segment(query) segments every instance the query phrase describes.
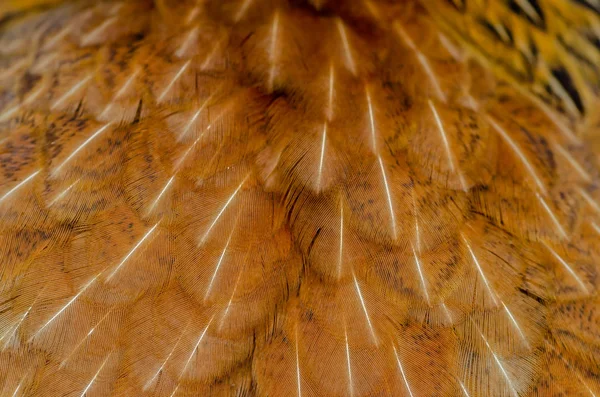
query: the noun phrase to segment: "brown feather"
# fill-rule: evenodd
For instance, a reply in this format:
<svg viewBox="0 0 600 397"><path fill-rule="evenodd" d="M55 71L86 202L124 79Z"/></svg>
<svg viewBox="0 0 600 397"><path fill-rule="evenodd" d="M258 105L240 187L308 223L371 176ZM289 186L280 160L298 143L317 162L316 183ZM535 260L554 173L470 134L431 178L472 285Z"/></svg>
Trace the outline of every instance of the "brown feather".
<svg viewBox="0 0 600 397"><path fill-rule="evenodd" d="M599 129L594 111L600 90L599 9L593 0L423 1L234 0L230 1L124 0L103 2L35 0L0 4L0 375L0 395L13 396L183 396L592 396L600 394L600 302L598 297L600 252Z"/></svg>

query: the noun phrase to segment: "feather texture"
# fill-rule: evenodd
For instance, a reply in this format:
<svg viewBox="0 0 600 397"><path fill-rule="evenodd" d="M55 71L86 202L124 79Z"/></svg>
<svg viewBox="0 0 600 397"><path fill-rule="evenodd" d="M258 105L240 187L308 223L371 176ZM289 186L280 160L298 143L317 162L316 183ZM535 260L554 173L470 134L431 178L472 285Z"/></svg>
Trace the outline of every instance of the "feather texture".
<svg viewBox="0 0 600 397"><path fill-rule="evenodd" d="M7 2L0 10L0 192L0 394L38 396L176 396L189 395L292 396L548 396L600 394L600 321L598 296L600 253L600 172L593 111L599 93L598 8L593 0L437 1L203 1L131 0L97 2Z"/></svg>

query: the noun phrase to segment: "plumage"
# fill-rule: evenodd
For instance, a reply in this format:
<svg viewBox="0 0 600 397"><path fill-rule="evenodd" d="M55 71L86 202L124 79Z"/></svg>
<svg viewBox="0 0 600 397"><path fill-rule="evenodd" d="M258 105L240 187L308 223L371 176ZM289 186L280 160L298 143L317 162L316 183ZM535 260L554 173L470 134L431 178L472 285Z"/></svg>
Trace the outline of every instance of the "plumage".
<svg viewBox="0 0 600 397"><path fill-rule="evenodd" d="M8 0L0 4L0 381L0 396L59 396L568 396L600 395L600 191L598 100L600 90L600 8L595 0L364 0L358 1L308 0L113 0L102 1Z"/></svg>

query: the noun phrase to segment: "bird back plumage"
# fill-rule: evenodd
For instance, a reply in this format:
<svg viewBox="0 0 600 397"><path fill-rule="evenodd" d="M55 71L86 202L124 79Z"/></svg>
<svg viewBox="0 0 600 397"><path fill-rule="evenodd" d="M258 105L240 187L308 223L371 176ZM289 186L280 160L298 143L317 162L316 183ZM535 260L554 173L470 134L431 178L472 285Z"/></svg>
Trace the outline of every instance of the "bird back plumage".
<svg viewBox="0 0 600 397"><path fill-rule="evenodd" d="M5 2L0 8L0 381L1 395L229 396L531 396L592 395L600 393L600 301L598 297L600 253L600 173L594 116L599 91L598 8L594 0L436 1L307 1L298 0L45 2Z"/></svg>

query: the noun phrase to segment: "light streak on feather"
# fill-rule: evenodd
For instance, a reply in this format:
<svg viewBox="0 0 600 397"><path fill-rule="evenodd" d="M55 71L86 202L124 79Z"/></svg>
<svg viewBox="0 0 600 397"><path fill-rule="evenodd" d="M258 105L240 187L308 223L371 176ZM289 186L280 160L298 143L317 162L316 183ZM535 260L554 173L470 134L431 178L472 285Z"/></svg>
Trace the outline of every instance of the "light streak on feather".
<svg viewBox="0 0 600 397"><path fill-rule="evenodd" d="M179 58L183 57L188 49L190 45L196 38L198 34L198 27L196 27L190 30L190 31L183 42L180 47L176 50L175 55Z"/></svg>
<svg viewBox="0 0 600 397"><path fill-rule="evenodd" d="M445 128L434 104L431 100L428 100L428 104L433 115L445 148L449 165L450 170L457 173L462 187L464 191L468 190L462 171L458 168L458 164L456 164L456 159L453 152L452 152Z"/></svg>
<svg viewBox="0 0 600 397"><path fill-rule="evenodd" d="M214 315L213 315L204 329L198 339L194 347L183 368L179 376L179 380L182 378L186 371L194 355L197 351L198 347L202 341L214 318Z"/></svg>
<svg viewBox="0 0 600 397"><path fill-rule="evenodd" d="M36 303L45 290L48 284L45 284L41 291L38 293L32 303L14 326L9 328L9 329L5 334L0 337L0 341L1 341L8 336L8 338L2 348L3 351L7 348L10 341L25 319L29 314Z"/></svg>
<svg viewBox="0 0 600 397"><path fill-rule="evenodd" d="M80 397L84 397L89 390L90 389L109 359L112 354L112 350L104 360L98 370L93 377L84 390L80 396Z"/></svg>
<svg viewBox="0 0 600 397"><path fill-rule="evenodd" d="M465 106L470 109L472 110L479 111L480 109L480 105L477 101L472 95L468 94L466 94L465 97Z"/></svg>
<svg viewBox="0 0 600 397"><path fill-rule="evenodd" d="M577 283L585 294L588 294L589 292L585 284L577 274L565 260L548 244L544 240L543 243L547 249L552 255L563 267L573 278Z"/></svg>
<svg viewBox="0 0 600 397"><path fill-rule="evenodd" d="M176 393L178 390L180 386L180 385L179 381L178 383L171 394L170 395L169 397L173 397Z"/></svg>
<svg viewBox="0 0 600 397"><path fill-rule="evenodd" d="M573 371L580 382L585 388L589 394L593 397L597 397L596 395L585 381L577 371L573 370ZM564 361L564 358L563 359Z"/></svg>
<svg viewBox="0 0 600 397"><path fill-rule="evenodd" d="M392 229L393 238L395 241L397 237L396 222L392 199L384 167L382 160L380 156L378 156L378 159L383 180L386 193L387 200L390 214L391 225Z"/></svg>
<svg viewBox="0 0 600 397"><path fill-rule="evenodd" d="M27 58L23 58L13 63L13 64L3 71L0 71L0 80L3 80L9 77L20 69L26 66L28 62Z"/></svg>
<svg viewBox="0 0 600 397"><path fill-rule="evenodd" d="M0 338L0 341L6 337L8 336L1 350L4 351L8 346L11 340L22 323L29 313L32 307L30 306L27 310L21 317L17 323L13 326L9 327L8 331Z"/></svg>
<svg viewBox="0 0 600 397"><path fill-rule="evenodd" d="M426 281L423 273L422 270L420 262L419 257L413 246L412 249L415 262L417 268L421 283L422 289L428 305L430 305L430 299L429 294L427 288Z"/></svg>
<svg viewBox="0 0 600 397"><path fill-rule="evenodd" d="M269 74L268 87L269 91L272 91L274 87L274 82L276 71L276 65L275 63L277 59L277 38L279 27L279 13L277 10L274 15L271 30L271 35L269 53L269 57L270 69Z"/></svg>
<svg viewBox="0 0 600 397"><path fill-rule="evenodd" d="M219 330L221 330L224 324L225 319L227 316L229 311L236 292L241 276L243 272L243 267L239 272L231 295L225 310L221 318L219 326ZM247 258L247 256L244 260L244 265ZM248 251L247 255L248 255L250 251L248 249Z"/></svg>
<svg viewBox="0 0 600 397"><path fill-rule="evenodd" d="M495 352L494 352L489 343L479 328L471 318L471 321L477 330L480 336L484 342L486 346L492 355L494 360L506 382L513 396L518 397L518 394L513 385L513 383L502 363Z"/></svg>
<svg viewBox="0 0 600 397"><path fill-rule="evenodd" d="M198 117L202 111L204 107L204 103L202 107L195 112L177 138L177 141L181 141L182 138L186 136L189 130Z"/></svg>
<svg viewBox="0 0 600 397"><path fill-rule="evenodd" d="M329 83L328 94L328 100L327 115L326 115L328 120L331 121L333 117L334 109L333 110L334 103L335 87L334 89L335 81L335 74L333 63L330 63Z"/></svg>
<svg viewBox="0 0 600 397"><path fill-rule="evenodd" d="M35 177L41 170L37 170L31 174L26 178L11 189L1 197L0 198L0 203L1 203L17 191Z"/></svg>
<svg viewBox="0 0 600 397"><path fill-rule="evenodd" d="M264 180L269 181L273 175L274 175L281 160L282 152L280 151L274 156L276 160L272 162L273 165L268 167L268 174L266 178Z"/></svg>
<svg viewBox="0 0 600 397"><path fill-rule="evenodd" d="M393 345L392 345L394 352L397 364L400 371L406 388L410 396L410 397L414 397L414 396L411 389L409 384L398 354L395 346Z"/></svg>
<svg viewBox="0 0 600 397"><path fill-rule="evenodd" d="M479 261L475 255L474 251L472 249L470 244L463 234L462 238L466 245L472 259L477 269L492 300L494 305L497 306L498 304L496 294L492 288L480 265Z"/></svg>
<svg viewBox="0 0 600 397"><path fill-rule="evenodd" d="M371 143L373 152L377 153L377 147L376 130L374 116L371 96L369 91L368 88L365 88L367 102L368 108L368 112L370 125L371 139Z"/></svg>
<svg viewBox="0 0 600 397"><path fill-rule="evenodd" d="M93 284L98 278L102 273L103 271L95 276L81 288L81 290L72 298L42 326L29 340L30 343L34 339L47 327L57 318L69 307Z"/></svg>
<svg viewBox="0 0 600 397"><path fill-rule="evenodd" d="M227 208L236 196L250 175L248 174L242 181L233 193L228 199L211 224L200 240L200 245L204 244L208 236L216 224Z"/></svg>
<svg viewBox="0 0 600 397"><path fill-rule="evenodd" d="M356 69L356 64L352 54L352 52L345 28L343 23L339 18L336 21L337 28L341 39L344 50L344 52L349 69L354 76L357 72Z"/></svg>
<svg viewBox="0 0 600 397"><path fill-rule="evenodd" d="M420 64L422 65L423 69L428 76L432 84L437 96L442 102L446 102L446 96L443 91L440 85L436 75L431 66L425 55L419 51L417 54L417 58Z"/></svg>
<svg viewBox="0 0 600 397"><path fill-rule="evenodd" d="M28 95L26 99L21 103L13 107L8 109L0 115L0 122L3 122L9 119L13 115L20 110L22 106L27 105L32 102L43 92L46 87L45 84L39 84L39 86L32 94Z"/></svg>
<svg viewBox="0 0 600 397"><path fill-rule="evenodd" d="M579 114L579 111L573 100L569 94L565 89L561 83L551 74L547 75L548 81L551 88L558 96L569 110L573 114Z"/></svg>
<svg viewBox="0 0 600 397"><path fill-rule="evenodd" d="M415 241L416 251L419 255L421 252L421 247L420 230L418 218L419 218L418 210L413 187L411 198L412 196L413 206L413 213L415 224Z"/></svg>
<svg viewBox="0 0 600 397"><path fill-rule="evenodd" d="M320 191L321 186L322 174L323 170L323 166L325 151L325 146L327 134L327 123L325 122L323 126L322 138L320 156L318 171L317 184L317 189L319 189Z"/></svg>
<svg viewBox="0 0 600 397"><path fill-rule="evenodd" d="M154 231L160 222L157 222L152 228L148 230L148 231L126 255L111 273L106 280L108 283L112 278L122 267L128 260L138 249L144 242Z"/></svg>
<svg viewBox="0 0 600 397"><path fill-rule="evenodd" d="M470 397L470 396L467 390L462 381L459 380L459 384L460 386L462 391L466 397Z"/></svg>
<svg viewBox="0 0 600 397"><path fill-rule="evenodd" d="M46 50L51 49L56 43L61 42L65 36L73 30L75 24L74 22L78 22L78 25L83 25L91 17L93 13L93 9L90 8L82 12L74 18L72 22L67 25L63 28L44 44L43 49Z"/></svg>
<svg viewBox="0 0 600 397"><path fill-rule="evenodd" d="M456 60L462 60L463 57L460 50L449 40L444 34L440 32L438 36L439 40L442 45L451 56Z"/></svg>
<svg viewBox="0 0 600 397"><path fill-rule="evenodd" d="M174 164L174 170L178 172L179 169L185 161L187 157L191 151L196 145L202 137L203 135L202 133L186 150L179 160Z"/></svg>
<svg viewBox="0 0 600 397"><path fill-rule="evenodd" d="M66 364L67 362L81 346L88 338L92 336L95 331L100 325L108 316L113 310L112 307L98 322L98 323L91 328L88 332L77 344L65 358L61 362L59 366L59 369L63 368Z"/></svg>
<svg viewBox="0 0 600 397"><path fill-rule="evenodd" d="M65 36L71 32L73 28L72 24L69 24L63 28L58 32L43 45L43 49L46 50L50 49L57 43L62 41Z"/></svg>
<svg viewBox="0 0 600 397"><path fill-rule="evenodd" d="M16 387L12 395L12 397L16 397L23 386L23 385L25 381L30 375L32 372L32 367L29 367L24 373ZM22 394L25 396L29 395L31 394Z"/></svg>
<svg viewBox="0 0 600 397"><path fill-rule="evenodd" d="M167 95L177 81L189 66L191 61L192 60L188 60L180 69L175 75L174 77L160 95L157 101L159 103L163 101L165 96Z"/></svg>
<svg viewBox="0 0 600 397"><path fill-rule="evenodd" d="M439 100L446 103L446 96L443 91L439 83L438 79L436 75L431 67L427 58L418 48L415 44L412 39L404 29L399 21L394 22L394 27L397 33L409 48L413 51L423 70L428 77L430 81Z"/></svg>
<svg viewBox="0 0 600 397"><path fill-rule="evenodd" d="M60 106L68 99L72 96L84 86L87 82L91 80L92 76L91 74L90 74L78 82L52 105L51 110L54 110Z"/></svg>
<svg viewBox="0 0 600 397"><path fill-rule="evenodd" d="M396 32L408 47L414 52L418 52L418 49L415 44L411 38L406 32L402 26L399 21L395 21L393 25L393 26L396 31Z"/></svg>
<svg viewBox="0 0 600 397"><path fill-rule="evenodd" d="M341 279L343 260L343 246L344 224L344 218L343 203L340 202L340 235L338 255L338 262L337 271L338 279Z"/></svg>
<svg viewBox="0 0 600 397"><path fill-rule="evenodd" d="M113 24L117 21L117 17L111 17L103 22L97 27L82 37L81 44L84 46L91 44L94 40L98 39L98 36L104 32L109 26Z"/></svg>
<svg viewBox="0 0 600 397"><path fill-rule="evenodd" d="M203 71L207 70L210 64L220 48L222 44L221 41L217 41L213 46L212 50L210 52L205 59L200 68Z"/></svg>
<svg viewBox="0 0 600 397"><path fill-rule="evenodd" d="M298 397L302 397L301 386L301 378L300 369L299 358L298 337L298 331L297 326L296 324L295 335L295 345L296 361L296 365L297 395Z"/></svg>
<svg viewBox="0 0 600 397"><path fill-rule="evenodd" d="M50 207L54 205L57 202L63 199L66 195L79 181L79 179L70 185L55 197L48 205L48 207Z"/></svg>
<svg viewBox="0 0 600 397"><path fill-rule="evenodd" d="M225 246L221 254L215 267L214 273L213 274L207 287L207 289L204 298L205 302L210 294L213 284L220 269L220 268L225 256L233 235L236 230L235 227L235 223L234 226L231 231ZM237 224L237 219L236 222Z"/></svg>
<svg viewBox="0 0 600 397"><path fill-rule="evenodd" d="M353 389L354 389L353 385L353 381L351 365L349 346L348 342L347 329L345 324L344 328L345 336L345 344L346 360L347 364L348 382L350 396L354 396Z"/></svg>
<svg viewBox="0 0 600 397"><path fill-rule="evenodd" d="M169 353L153 376L146 382L143 388L143 392L144 391L148 390L152 385L161 372L162 372L168 361L174 353L182 338L184 336L191 321L189 321L179 336L176 342L173 346Z"/></svg>
<svg viewBox="0 0 600 397"><path fill-rule="evenodd" d="M563 239L568 239L568 236L565 231L558 219L546 202L539 193L536 193L537 198L555 226L557 230Z"/></svg>
<svg viewBox="0 0 600 397"><path fill-rule="evenodd" d="M191 23L196 17L199 14L200 10L197 6L193 8L192 9L189 13L185 19L185 25L187 25Z"/></svg>
<svg viewBox="0 0 600 397"><path fill-rule="evenodd" d="M444 314L445 314L447 318L450 323L453 323L453 319L451 314L447 306L443 301L441 304L443 311L444 309Z"/></svg>
<svg viewBox="0 0 600 397"><path fill-rule="evenodd" d="M358 296L365 316L371 335L376 346L377 344L378 346L378 340L375 333L364 299L357 280L355 275L353 274L354 283L356 290Z"/></svg>
<svg viewBox="0 0 600 397"><path fill-rule="evenodd" d="M531 177L538 187L540 191L544 194L546 194L546 188L541 180L537 174L535 168L529 161L521 149L517 144L501 126L491 117L487 115L487 120L498 133L503 140L512 150L514 152L525 167Z"/></svg>
<svg viewBox="0 0 600 397"><path fill-rule="evenodd" d="M510 311L507 306L502 300L501 303L507 315L513 324L514 328L516 329L524 344L529 350L530 346L521 328L516 320L516 319Z"/></svg>
<svg viewBox="0 0 600 397"><path fill-rule="evenodd" d="M235 16L234 19L235 22L239 22L241 19L245 14L250 4L251 4L252 0L243 0L243 1L238 10L238 11Z"/></svg>
<svg viewBox="0 0 600 397"><path fill-rule="evenodd" d="M591 181L591 177L587 171L579 164L567 150L557 143L554 146L557 152L561 154L570 164L581 177L587 182Z"/></svg>
<svg viewBox="0 0 600 397"><path fill-rule="evenodd" d="M60 164L52 171L52 176L56 177L62 168L80 152L84 148L91 142L105 131L112 123L109 122L97 130L89 137L79 146Z"/></svg>
<svg viewBox="0 0 600 397"><path fill-rule="evenodd" d="M270 37L269 50L268 52L269 60L272 64L276 60L277 56L276 51L278 31L279 31L279 11L277 10L273 13L273 18L271 26Z"/></svg>
<svg viewBox="0 0 600 397"><path fill-rule="evenodd" d="M556 112L551 108L544 102L534 97L533 96L532 100L537 106L553 123L557 127L561 133L573 143L577 144L581 144L581 139L566 125L564 121L560 119ZM525 91L521 89L518 90L525 95L526 95Z"/></svg>
<svg viewBox="0 0 600 397"><path fill-rule="evenodd" d="M146 216L148 216L154 209L155 208L162 197L168 189L172 183L175 177L175 175L173 175L168 181L162 189L158 195L149 207L146 212Z"/></svg>
<svg viewBox="0 0 600 397"><path fill-rule="evenodd" d="M8 345L8 344L19 327L20 324L25 317L28 313L28 310L17 323L13 325L10 325L4 334L0 337L0 341L1 341L8 336L8 338L5 343L1 350L3 351Z"/></svg>
<svg viewBox="0 0 600 397"><path fill-rule="evenodd" d="M578 192L592 208L599 214L600 214L600 206L582 187L578 187Z"/></svg>
<svg viewBox="0 0 600 397"><path fill-rule="evenodd" d="M20 389L22 385L25 380L26 377L23 377L19 382L17 386L12 395L12 397L16 397L17 396Z"/></svg>
<svg viewBox="0 0 600 397"><path fill-rule="evenodd" d="M138 73L139 73L139 69L136 69L121 87L112 98L112 102L107 105L99 116L98 119L103 119L112 108L114 104L111 103L121 98L127 91L131 85L134 81Z"/></svg>

